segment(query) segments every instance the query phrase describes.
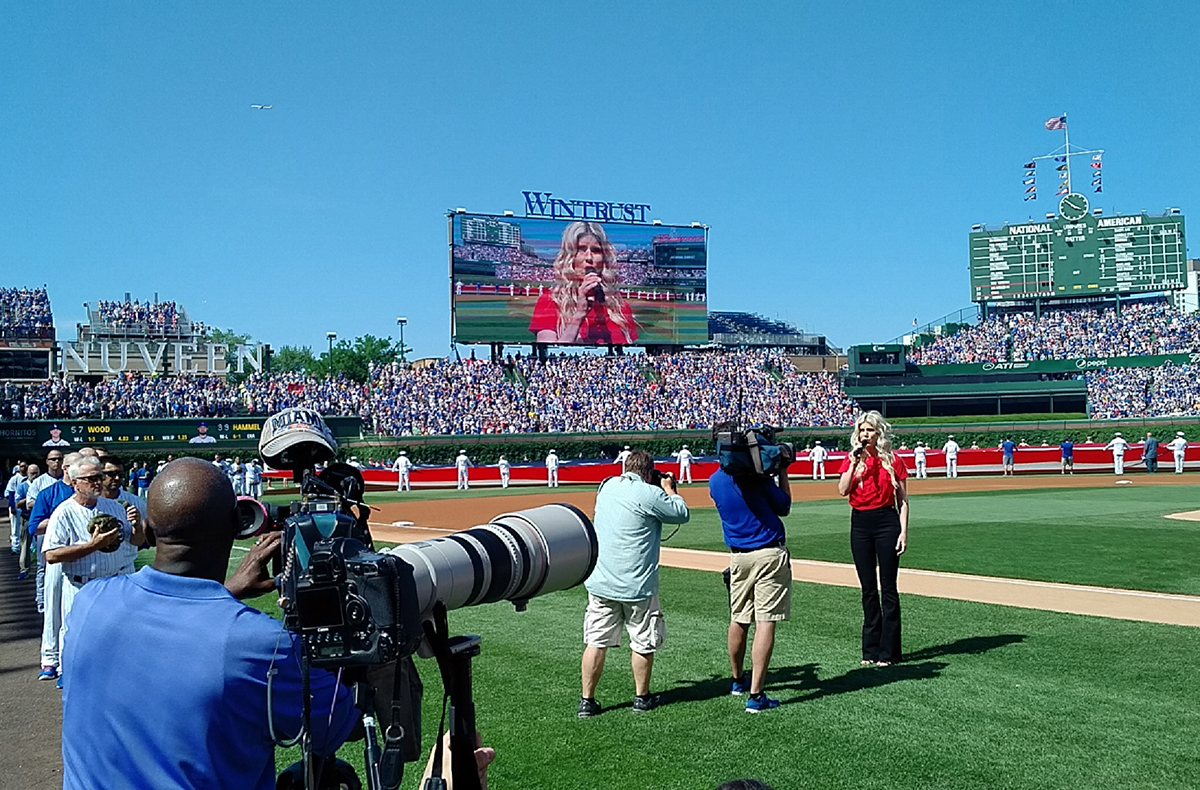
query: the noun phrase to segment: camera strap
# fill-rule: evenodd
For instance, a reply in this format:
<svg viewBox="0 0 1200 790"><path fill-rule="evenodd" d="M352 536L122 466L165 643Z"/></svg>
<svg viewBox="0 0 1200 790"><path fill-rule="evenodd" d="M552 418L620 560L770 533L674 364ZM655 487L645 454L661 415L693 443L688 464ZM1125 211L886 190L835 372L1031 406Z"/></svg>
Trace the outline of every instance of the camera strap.
<svg viewBox="0 0 1200 790"><path fill-rule="evenodd" d="M426 782L424 790L441 790L446 786L442 778L443 758L443 742L448 714L450 722L450 760L451 774L456 790L482 790L475 758L476 741L475 714L472 692L471 659L479 653L479 636L449 636L446 606L439 600L434 606L431 620L425 621L423 625L427 643L438 663L444 686L443 713L435 746L430 778Z"/></svg>

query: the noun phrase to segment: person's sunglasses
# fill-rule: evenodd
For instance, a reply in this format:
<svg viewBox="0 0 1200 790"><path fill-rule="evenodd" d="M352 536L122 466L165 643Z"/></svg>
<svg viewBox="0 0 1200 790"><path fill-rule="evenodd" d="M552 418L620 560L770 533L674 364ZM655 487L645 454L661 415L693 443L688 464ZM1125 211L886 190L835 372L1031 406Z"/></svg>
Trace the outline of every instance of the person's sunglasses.
<svg viewBox="0 0 1200 790"><path fill-rule="evenodd" d="M106 471L102 473L102 476L106 477L121 478L124 474L120 471Z"/></svg>
<svg viewBox="0 0 1200 790"><path fill-rule="evenodd" d="M101 475L98 474L94 475L80 476L73 479L85 481L94 482L100 479Z"/></svg>

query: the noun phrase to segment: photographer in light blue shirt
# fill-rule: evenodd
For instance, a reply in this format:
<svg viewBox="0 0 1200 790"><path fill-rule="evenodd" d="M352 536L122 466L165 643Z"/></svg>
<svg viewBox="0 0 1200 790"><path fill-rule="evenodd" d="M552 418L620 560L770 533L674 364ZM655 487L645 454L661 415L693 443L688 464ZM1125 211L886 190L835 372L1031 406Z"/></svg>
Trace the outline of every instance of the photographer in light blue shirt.
<svg viewBox="0 0 1200 790"><path fill-rule="evenodd" d="M651 455L641 450L632 452L625 461L623 475L606 480L598 490L594 521L599 547L597 566L584 585L589 594L584 624L585 649L582 660L582 697L578 707L578 717L587 718L602 712L594 695L608 648L619 646L622 626L629 635L635 689L634 712L648 712L660 703L659 697L648 692L654 655L665 639L665 626L658 598L658 568L662 524L684 524L690 519L688 507L677 491L674 477L656 471Z"/></svg>

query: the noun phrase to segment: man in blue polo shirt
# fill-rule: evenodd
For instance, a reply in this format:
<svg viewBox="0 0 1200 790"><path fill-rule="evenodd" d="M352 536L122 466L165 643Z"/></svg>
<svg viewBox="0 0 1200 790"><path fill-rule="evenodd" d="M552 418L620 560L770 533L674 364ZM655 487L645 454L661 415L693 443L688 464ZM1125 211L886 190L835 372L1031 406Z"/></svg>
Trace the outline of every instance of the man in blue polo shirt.
<svg viewBox="0 0 1200 790"><path fill-rule="evenodd" d="M790 560L782 517L790 512L790 489L786 467L774 478L752 474L733 477L720 468L709 478L709 490L721 520L725 542L730 550L730 592L731 620L728 633L728 648L733 678L731 694L739 695L749 692L745 711L755 713L777 707L780 703L764 694L766 674L774 644L776 623L789 618L792 580ZM745 676L743 666L749 629L752 622L755 626L750 677Z"/></svg>
<svg viewBox="0 0 1200 790"><path fill-rule="evenodd" d="M155 561L137 573L92 581L79 591L70 614L64 660L72 669L65 679L62 734L65 790L102 787L219 787L270 790L275 787L275 741L295 737L302 720L302 690L298 638L275 619L239 602L238 598L261 595L275 588L265 566L279 546L279 532L256 544L230 580L223 586L237 523L233 490L224 473L200 459L182 458L167 466L152 484L147 518L157 535ZM349 691L327 671L312 668L310 733L315 754L331 754L349 735L357 719ZM139 680L137 694L118 681L120 657L137 657Z"/></svg>
<svg viewBox="0 0 1200 790"><path fill-rule="evenodd" d="M1010 437L1006 437L1000 444L1003 456L1003 476L1010 476L1014 474L1015 468L1015 454L1016 444Z"/></svg>

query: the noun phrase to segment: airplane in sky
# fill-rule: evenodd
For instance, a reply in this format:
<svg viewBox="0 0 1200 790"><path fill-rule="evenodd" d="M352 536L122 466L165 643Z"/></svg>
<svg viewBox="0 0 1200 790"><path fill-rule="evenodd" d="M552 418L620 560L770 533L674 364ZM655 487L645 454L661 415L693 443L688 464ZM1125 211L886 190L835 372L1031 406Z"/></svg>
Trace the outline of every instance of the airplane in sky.
<svg viewBox="0 0 1200 790"><path fill-rule="evenodd" d="M252 109L263 110L269 110L273 109L273 105L253 104L251 106Z"/></svg>

